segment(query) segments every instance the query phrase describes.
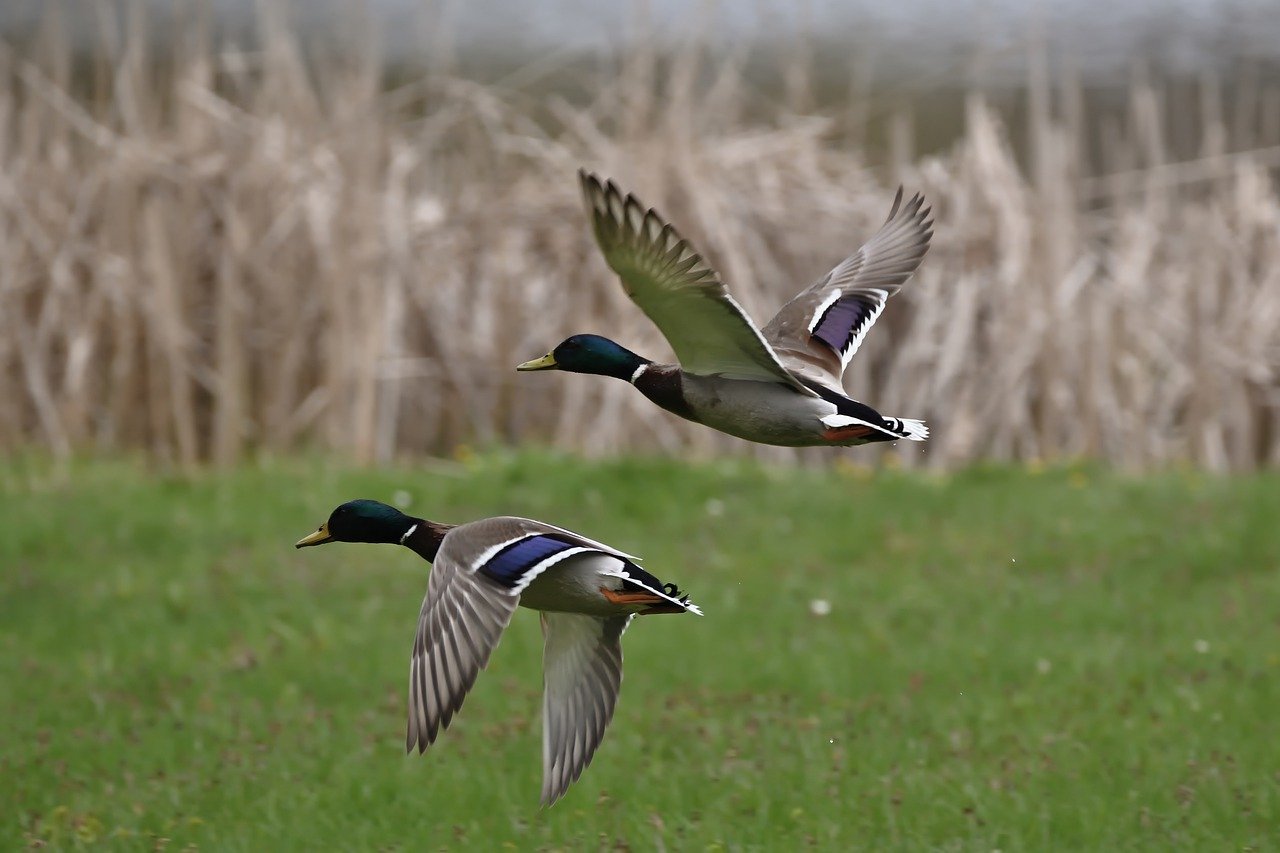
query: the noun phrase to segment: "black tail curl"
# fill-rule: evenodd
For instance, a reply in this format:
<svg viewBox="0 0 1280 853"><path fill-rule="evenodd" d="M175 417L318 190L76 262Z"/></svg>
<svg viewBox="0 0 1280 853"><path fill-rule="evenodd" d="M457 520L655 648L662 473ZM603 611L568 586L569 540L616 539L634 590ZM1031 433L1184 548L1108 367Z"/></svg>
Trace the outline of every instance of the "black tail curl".
<svg viewBox="0 0 1280 853"><path fill-rule="evenodd" d="M680 591L677 585L673 583L666 583L662 585L662 589L665 594L675 599L683 605L687 605L690 597L686 594L682 596Z"/></svg>

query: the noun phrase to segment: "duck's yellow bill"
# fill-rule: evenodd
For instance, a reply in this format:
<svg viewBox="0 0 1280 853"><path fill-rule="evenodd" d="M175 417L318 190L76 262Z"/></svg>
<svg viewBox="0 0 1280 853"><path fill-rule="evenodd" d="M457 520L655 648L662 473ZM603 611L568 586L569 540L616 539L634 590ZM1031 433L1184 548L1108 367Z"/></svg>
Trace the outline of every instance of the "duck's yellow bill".
<svg viewBox="0 0 1280 853"><path fill-rule="evenodd" d="M320 526L318 530L298 541L294 547L298 548L323 544L334 540L329 533L326 522Z"/></svg>
<svg viewBox="0 0 1280 853"><path fill-rule="evenodd" d="M517 371L532 371L557 368L558 365L552 353L548 354L540 358L527 361L516 366Z"/></svg>

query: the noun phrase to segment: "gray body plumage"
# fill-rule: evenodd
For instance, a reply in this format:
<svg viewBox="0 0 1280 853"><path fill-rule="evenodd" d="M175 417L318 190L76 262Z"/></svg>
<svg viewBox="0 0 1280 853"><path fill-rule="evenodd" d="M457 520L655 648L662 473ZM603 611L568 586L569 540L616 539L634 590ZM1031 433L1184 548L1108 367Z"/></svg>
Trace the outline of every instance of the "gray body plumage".
<svg viewBox="0 0 1280 853"><path fill-rule="evenodd" d="M830 446L832 442L823 437L822 418L837 413L835 405L819 397L798 394L793 388L779 383L744 380L731 380L720 377L685 374L682 378L682 394L690 409L697 413L697 422L743 439L775 445L797 447L823 445ZM849 442L853 444L865 443L865 438Z"/></svg>
<svg viewBox="0 0 1280 853"><path fill-rule="evenodd" d="M681 371L679 365L649 365L632 383L653 402L679 416L747 440L781 446L799 447L816 446L858 446L878 439L864 436L851 436L835 442L824 432L827 423L822 419L839 418L839 407L826 398L811 394L799 394L790 386L768 381L733 380L718 376L704 376ZM865 416L881 423L881 417L873 413ZM648 382L649 376L662 376L659 382Z"/></svg>

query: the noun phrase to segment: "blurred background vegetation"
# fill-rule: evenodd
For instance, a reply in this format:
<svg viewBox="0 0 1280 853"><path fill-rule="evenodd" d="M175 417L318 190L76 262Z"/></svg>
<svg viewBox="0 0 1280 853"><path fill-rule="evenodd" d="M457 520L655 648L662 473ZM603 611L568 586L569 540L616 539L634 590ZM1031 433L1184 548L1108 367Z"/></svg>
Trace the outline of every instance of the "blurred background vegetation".
<svg viewBox="0 0 1280 853"><path fill-rule="evenodd" d="M822 455L748 445L663 414L620 383L517 374L511 369L574 331L605 332L658 359L670 350L601 263L581 213L573 170L582 165L612 176L680 224L758 319L861 243L885 216L896 183L926 192L939 222L932 253L850 367L848 390L882 410L930 419L934 435L925 447L856 450L866 461L888 453L907 466L1092 457L1136 469L1186 463L1223 471L1280 462L1280 64L1264 4L1154 3L1110 17L1081 1L1073 15L1015 13L998 2L965 16L926 4L877 15L817 2L798 13L767 4L754 31L736 2L675 14L664 4L627 6L604 23L561 3L559 29L522 3L506 3L510 15L466 16L466 4L287 4L265 3L19 3L8 10L0 75L0 449L40 444L62 458L80 451L142 449L167 464L230 463L255 453L322 447L361 462L505 443L553 444L592 455L651 450L813 461Z"/></svg>

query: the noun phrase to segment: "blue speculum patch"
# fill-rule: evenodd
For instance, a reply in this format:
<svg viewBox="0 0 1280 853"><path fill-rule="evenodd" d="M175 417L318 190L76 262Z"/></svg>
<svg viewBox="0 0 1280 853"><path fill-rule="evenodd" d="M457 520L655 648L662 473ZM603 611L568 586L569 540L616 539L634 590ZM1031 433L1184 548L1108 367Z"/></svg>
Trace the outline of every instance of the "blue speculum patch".
<svg viewBox="0 0 1280 853"><path fill-rule="evenodd" d="M528 571L549 557L576 546L562 540L543 535L538 535L517 541L504 548L480 568L480 572L507 587L515 587Z"/></svg>
<svg viewBox="0 0 1280 853"><path fill-rule="evenodd" d="M837 352L841 352L849 343L868 315L874 311L876 306L856 297L838 300L827 310L813 331L813 335L822 340Z"/></svg>

